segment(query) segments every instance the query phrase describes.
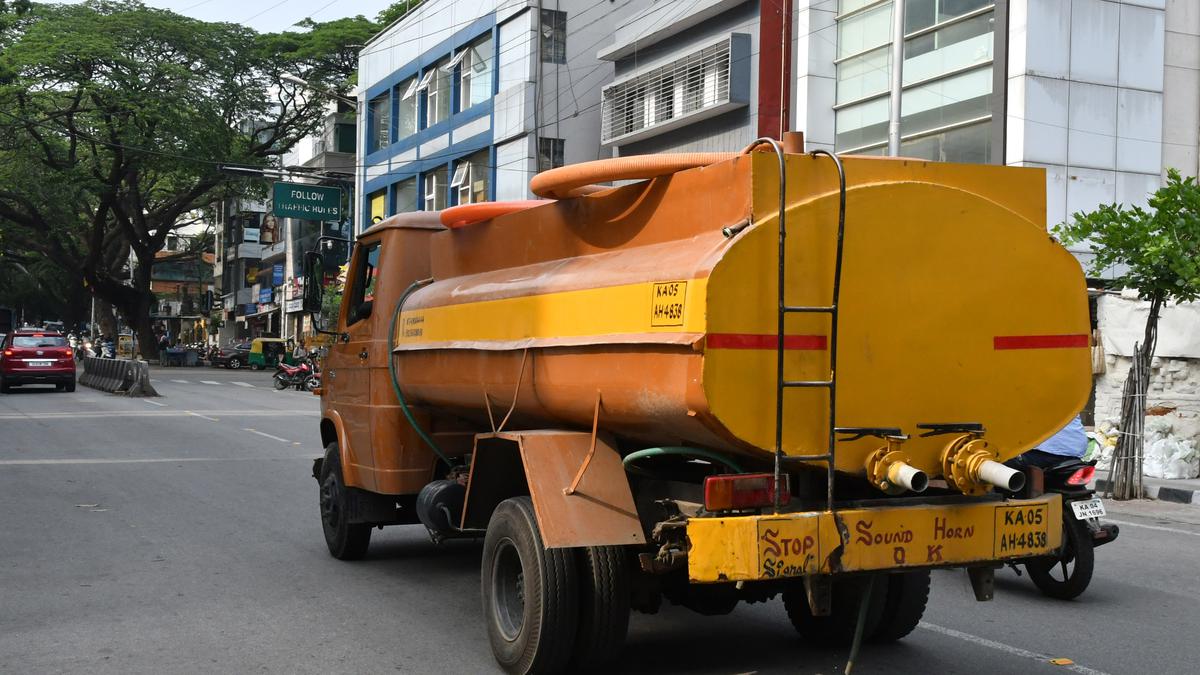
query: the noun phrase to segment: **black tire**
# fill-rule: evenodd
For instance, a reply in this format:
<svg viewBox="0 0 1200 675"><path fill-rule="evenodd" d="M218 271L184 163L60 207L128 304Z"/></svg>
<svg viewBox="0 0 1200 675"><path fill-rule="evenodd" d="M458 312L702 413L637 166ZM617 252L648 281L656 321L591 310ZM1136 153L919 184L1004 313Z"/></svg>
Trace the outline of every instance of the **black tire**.
<svg viewBox="0 0 1200 675"><path fill-rule="evenodd" d="M481 579L483 612L494 657L506 672L523 675L534 673L562 672L572 654L579 616L579 590L575 554L572 549L545 549L541 537L531 499L523 496L504 500L494 511L485 534Z"/></svg>
<svg viewBox="0 0 1200 675"><path fill-rule="evenodd" d="M0 378L0 393L6 394L11 393L11 385L6 382L2 375Z"/></svg>
<svg viewBox="0 0 1200 675"><path fill-rule="evenodd" d="M282 390L286 389L290 385L285 375L281 373L276 373L273 378L273 385L276 390Z"/></svg>
<svg viewBox="0 0 1200 675"><path fill-rule="evenodd" d="M263 370L263 367L257 364L251 364L250 366L252 370L258 371Z"/></svg>
<svg viewBox="0 0 1200 675"><path fill-rule="evenodd" d="M586 670L597 669L615 660L623 649L628 628L631 596L629 559L624 548L616 546L600 546L575 549L579 570L579 622L574 651L570 665L572 670Z"/></svg>
<svg viewBox="0 0 1200 675"><path fill-rule="evenodd" d="M814 616L811 611L803 584L798 582L790 589L783 593L783 600L789 619L804 641L814 646L843 646L851 644L855 632L861 601L867 589L867 577L857 577L834 581L831 593L831 613L827 616ZM883 574L875 582L871 604L864 629L864 636L872 636L877 632L883 611L886 588L882 588Z"/></svg>
<svg viewBox="0 0 1200 675"><path fill-rule="evenodd" d="M77 381L73 380L65 385L65 391L70 393L76 391L76 382Z"/></svg>
<svg viewBox="0 0 1200 675"><path fill-rule="evenodd" d="M232 369L240 369L243 365L239 359L235 358L231 358L228 363L227 368Z"/></svg>
<svg viewBox="0 0 1200 675"><path fill-rule="evenodd" d="M1043 594L1049 597L1064 600L1074 599L1084 592L1090 583L1094 569L1094 543L1086 524L1079 521L1072 515L1064 513L1063 552L1057 557L1036 559L1025 564L1026 568L1032 581Z"/></svg>
<svg viewBox="0 0 1200 675"><path fill-rule="evenodd" d="M371 528L369 524L349 524L350 502L352 495L345 486L343 481L337 444L333 442L327 446L320 474L320 500L321 520L326 542L331 555L340 560L358 560L365 556L370 542Z"/></svg>
<svg viewBox="0 0 1200 675"><path fill-rule="evenodd" d="M887 585L878 626L870 638L873 642L880 643L893 642L904 638L916 628L922 617L927 604L930 587L930 571L920 571L891 574L886 576Z"/></svg>
<svg viewBox="0 0 1200 675"><path fill-rule="evenodd" d="M63 392L65 388L65 384L59 383L58 383L54 385L57 392Z"/></svg>

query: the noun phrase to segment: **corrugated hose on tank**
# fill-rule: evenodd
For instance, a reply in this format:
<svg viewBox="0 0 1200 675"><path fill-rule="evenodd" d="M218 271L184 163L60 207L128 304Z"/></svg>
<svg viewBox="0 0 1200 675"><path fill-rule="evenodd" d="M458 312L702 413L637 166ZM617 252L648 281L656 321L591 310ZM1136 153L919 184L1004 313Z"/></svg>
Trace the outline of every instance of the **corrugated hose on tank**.
<svg viewBox="0 0 1200 675"><path fill-rule="evenodd" d="M432 278L414 281L404 292L397 303L390 324L388 335L388 363L392 386L402 411L411 426L436 455L449 467L455 466L436 443L418 423L412 413L400 387L396 371L394 350L395 346L395 328L404 304L410 295L417 290L433 282Z"/></svg>

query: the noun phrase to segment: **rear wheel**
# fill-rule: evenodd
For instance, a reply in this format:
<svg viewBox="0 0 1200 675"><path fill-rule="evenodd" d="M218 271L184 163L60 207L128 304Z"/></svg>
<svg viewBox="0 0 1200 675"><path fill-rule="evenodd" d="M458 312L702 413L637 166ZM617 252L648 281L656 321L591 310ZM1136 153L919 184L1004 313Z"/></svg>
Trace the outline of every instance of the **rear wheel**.
<svg viewBox="0 0 1200 675"><path fill-rule="evenodd" d="M258 371L263 369L263 366L256 364L251 364L251 366L250 366L252 370Z"/></svg>
<svg viewBox="0 0 1200 675"><path fill-rule="evenodd" d="M504 500L495 510L488 525L484 543L481 582L483 607L488 634L494 656L505 671L518 674L559 672L565 668L571 655L579 617L579 590L575 554L572 549L545 549L530 498L522 496Z"/></svg>
<svg viewBox="0 0 1200 675"><path fill-rule="evenodd" d="M1036 559L1025 564L1032 581L1043 594L1049 597L1066 600L1072 599L1083 593L1090 583L1094 568L1094 544L1086 524L1069 515L1064 514L1063 550L1058 557Z"/></svg>
<svg viewBox="0 0 1200 675"><path fill-rule="evenodd" d="M273 385L276 390L285 390L289 385L287 377L282 373L276 373L273 378Z"/></svg>
<svg viewBox="0 0 1200 675"><path fill-rule="evenodd" d="M65 385L65 392L74 392L76 389L76 382L77 381L73 380Z"/></svg>
<svg viewBox="0 0 1200 675"><path fill-rule="evenodd" d="M798 583L783 594L783 601L789 618L803 640L815 646L844 646L850 644L855 633L860 606L867 590L867 578L859 577L834 581L831 591L831 613L827 616L816 616L812 613L803 584ZM871 603L864 631L864 636L874 636L878 631L885 603L884 575L879 575L871 595Z"/></svg>
<svg viewBox="0 0 1200 675"><path fill-rule="evenodd" d="M576 549L579 571L580 605L579 623L571 665L576 669L586 670L602 667L617 658L623 648L628 628L631 594L629 560L624 548L616 546L598 546Z"/></svg>
<svg viewBox="0 0 1200 675"><path fill-rule="evenodd" d="M229 360L227 367L231 369L239 369L243 366L240 360L236 358L233 358Z"/></svg>
<svg viewBox="0 0 1200 675"><path fill-rule="evenodd" d="M320 505L322 525L327 546L332 556L341 560L357 560L365 556L370 541L371 529L370 524L350 523L350 502L353 496L347 489L343 482L338 447L335 441L327 446L320 474Z"/></svg>
<svg viewBox="0 0 1200 675"><path fill-rule="evenodd" d="M11 385L7 383L3 376L0 376L0 393L4 393L6 394L11 392Z"/></svg>
<svg viewBox="0 0 1200 675"><path fill-rule="evenodd" d="M870 638L874 642L892 642L903 638L913 631L919 623L927 604L930 586L930 572L927 570L886 575L887 585L878 626Z"/></svg>

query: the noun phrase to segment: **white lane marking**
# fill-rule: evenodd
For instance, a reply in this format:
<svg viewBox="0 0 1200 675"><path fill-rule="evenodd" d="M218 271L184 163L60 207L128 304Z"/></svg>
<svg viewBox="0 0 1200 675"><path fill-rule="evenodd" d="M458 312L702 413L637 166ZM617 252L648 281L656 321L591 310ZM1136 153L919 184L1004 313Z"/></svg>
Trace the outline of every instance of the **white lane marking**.
<svg viewBox="0 0 1200 675"><path fill-rule="evenodd" d="M134 411L72 412L22 413L0 413L0 420L82 419L120 417L138 418L143 417L184 417L193 415L193 411L159 410L147 410ZM319 416L319 411L242 409L244 410L207 410L199 411L210 415L225 416L297 417Z"/></svg>
<svg viewBox="0 0 1200 675"><path fill-rule="evenodd" d="M187 411L190 416L198 417L204 419L214 422L218 422L219 419L191 411Z"/></svg>
<svg viewBox="0 0 1200 675"><path fill-rule="evenodd" d="M923 629L1013 655L1048 664L1053 657L998 642L960 631L921 621L918 626ZM1108 675L1101 671L1075 663L1058 667L1085 675Z"/></svg>
<svg viewBox="0 0 1200 675"><path fill-rule="evenodd" d="M167 404L159 402L149 399L143 399L145 403L161 407L167 407Z"/></svg>
<svg viewBox="0 0 1200 675"><path fill-rule="evenodd" d="M202 384L215 385L220 385L220 382L215 381L202 380L200 381Z"/></svg>
<svg viewBox="0 0 1200 675"><path fill-rule="evenodd" d="M1104 517L1103 522L1152 530L1200 537L1200 532L1191 531L1175 528L1153 525L1149 525L1120 520L1116 520Z"/></svg>
<svg viewBox="0 0 1200 675"><path fill-rule="evenodd" d="M295 460L303 459L312 460L312 455L298 455L281 457L196 457L174 458L113 458L109 459L93 458L38 459L18 460L0 460L0 466L43 465L73 465L162 463L201 462Z"/></svg>
<svg viewBox="0 0 1200 675"><path fill-rule="evenodd" d="M251 433L274 440L285 443L290 442L289 440L276 436L259 431L252 428L244 428L243 430L247 432Z"/></svg>
<svg viewBox="0 0 1200 675"><path fill-rule="evenodd" d="M189 380L179 379L172 379L171 381L175 383L185 384L189 384Z"/></svg>
<svg viewBox="0 0 1200 675"><path fill-rule="evenodd" d="M256 386L248 382L236 381L232 381L231 383L238 386L245 387L253 388Z"/></svg>

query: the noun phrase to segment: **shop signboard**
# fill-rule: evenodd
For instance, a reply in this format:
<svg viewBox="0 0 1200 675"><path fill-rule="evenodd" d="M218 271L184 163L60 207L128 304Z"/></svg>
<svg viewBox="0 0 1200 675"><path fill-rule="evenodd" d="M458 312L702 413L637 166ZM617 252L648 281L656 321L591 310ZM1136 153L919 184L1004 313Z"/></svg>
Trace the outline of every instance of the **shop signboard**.
<svg viewBox="0 0 1200 675"><path fill-rule="evenodd" d="M284 281L284 263L274 263L272 270L272 285L277 286L282 285Z"/></svg>
<svg viewBox="0 0 1200 675"><path fill-rule="evenodd" d="M293 299L285 301L285 313L292 313L303 311L303 299Z"/></svg>
<svg viewBox="0 0 1200 675"><path fill-rule="evenodd" d="M269 288L264 288L259 291L259 295L258 297L259 303L267 304L272 302L273 298L273 289Z"/></svg>

